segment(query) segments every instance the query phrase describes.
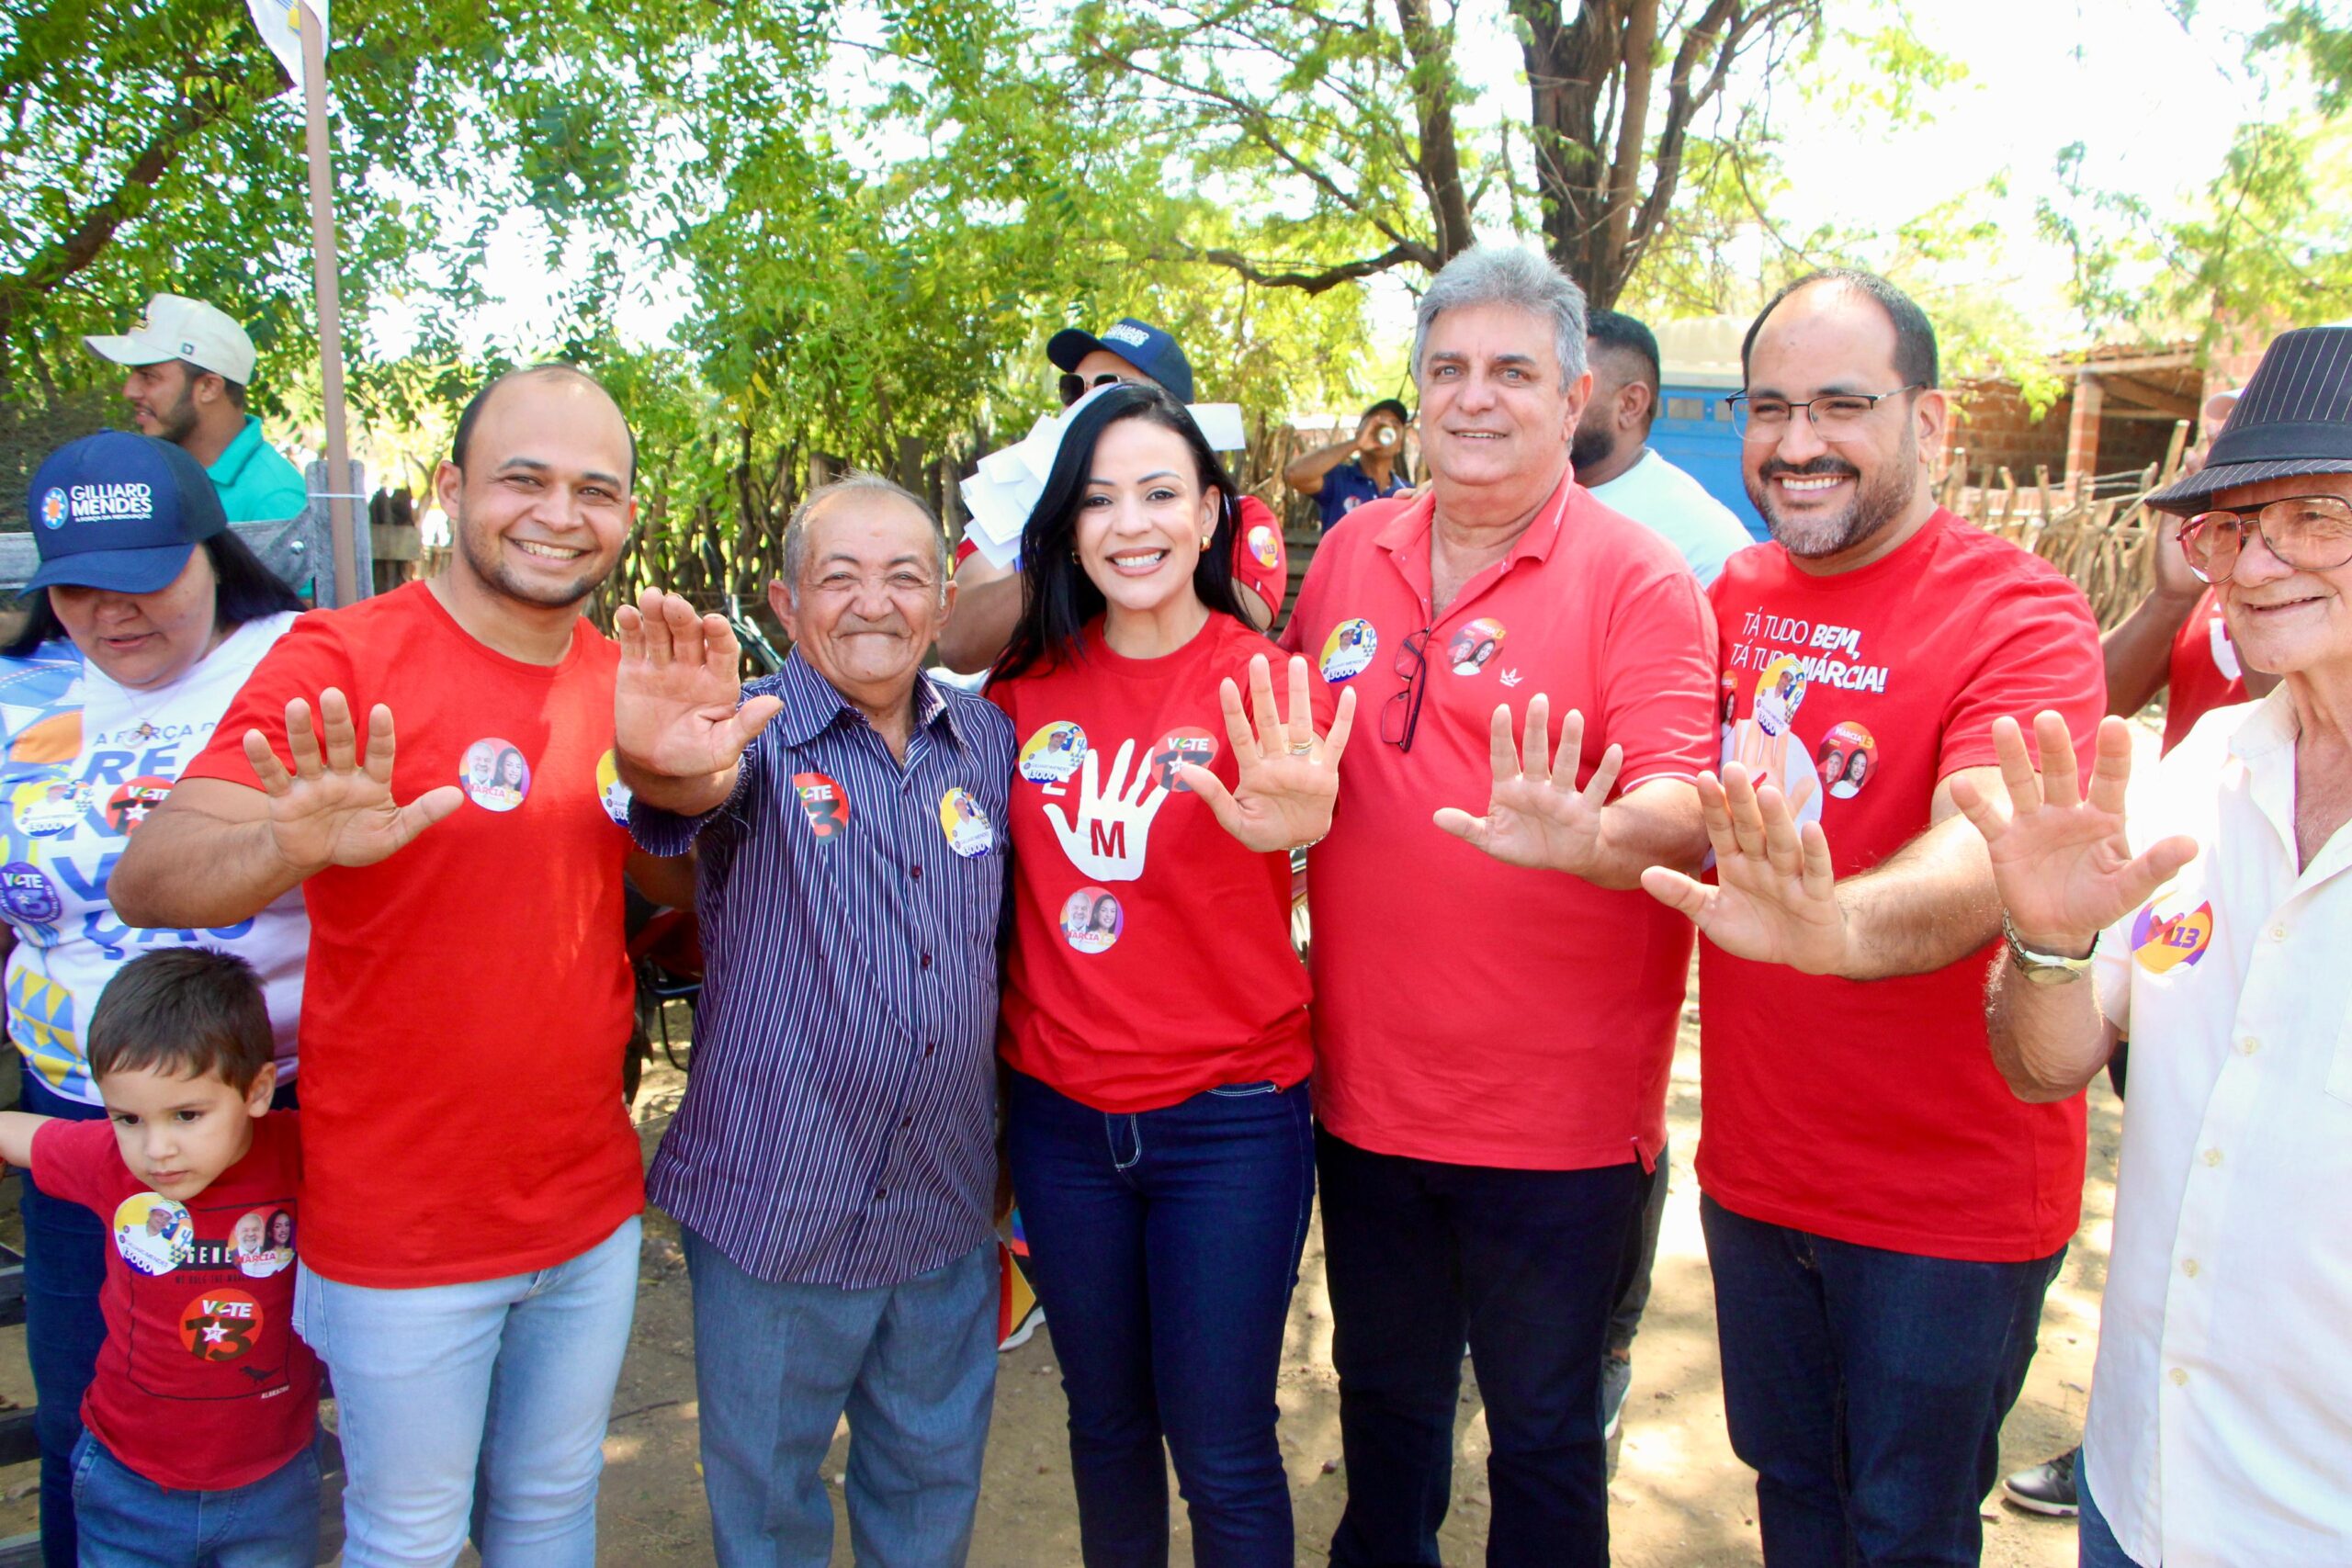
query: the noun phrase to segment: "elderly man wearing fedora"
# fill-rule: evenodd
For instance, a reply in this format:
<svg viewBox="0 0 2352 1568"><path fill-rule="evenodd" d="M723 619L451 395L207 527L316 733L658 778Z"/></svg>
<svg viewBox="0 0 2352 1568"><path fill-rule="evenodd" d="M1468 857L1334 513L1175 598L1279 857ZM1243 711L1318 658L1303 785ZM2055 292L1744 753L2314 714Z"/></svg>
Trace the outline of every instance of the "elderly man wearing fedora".
<svg viewBox="0 0 2352 1568"><path fill-rule="evenodd" d="M2122 719L2104 719L2086 795L2064 727L2046 714L1996 724L2005 799L1963 779L1954 797L1988 840L2009 944L1991 980L1988 1031L1996 1065L2020 1099L2059 1100L2081 1090L2127 1032L2134 1045L2099 1350L2081 1471L2081 1560L2086 1568L2342 1562L2352 1529L2352 326L2292 331L2274 341L2199 472L2150 496L2150 505L2183 518L2172 536L2192 571L2211 586L2246 665L2281 676L2266 698L2210 712L2125 801L2133 747Z"/></svg>
<svg viewBox="0 0 2352 1568"><path fill-rule="evenodd" d="M86 335L84 343L96 355L128 368L122 390L140 432L182 446L207 470L230 522L271 521L297 516L307 505L307 488L300 471L265 441L258 419L244 410L256 354L251 338L239 323L213 305L163 292L153 297L143 320L129 333Z"/></svg>

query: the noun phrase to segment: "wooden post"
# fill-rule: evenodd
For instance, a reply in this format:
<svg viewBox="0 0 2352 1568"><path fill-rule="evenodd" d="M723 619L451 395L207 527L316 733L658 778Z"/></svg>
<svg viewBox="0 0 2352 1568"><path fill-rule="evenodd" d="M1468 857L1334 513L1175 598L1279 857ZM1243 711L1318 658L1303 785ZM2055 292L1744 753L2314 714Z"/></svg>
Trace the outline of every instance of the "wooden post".
<svg viewBox="0 0 2352 1568"><path fill-rule="evenodd" d="M334 604L350 604L359 596L351 498L340 492L350 470L345 418L337 254L329 153L323 27L307 5L300 14L306 122L306 142L314 257L314 287L322 365L322 387L329 474L338 488L328 495L334 560L332 581Z"/></svg>

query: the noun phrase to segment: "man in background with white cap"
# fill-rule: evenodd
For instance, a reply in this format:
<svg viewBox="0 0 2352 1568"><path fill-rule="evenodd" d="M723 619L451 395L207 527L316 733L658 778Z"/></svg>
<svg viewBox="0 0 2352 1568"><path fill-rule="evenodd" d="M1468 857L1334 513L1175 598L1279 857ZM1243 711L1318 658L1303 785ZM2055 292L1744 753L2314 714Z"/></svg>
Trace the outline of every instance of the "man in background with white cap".
<svg viewBox="0 0 2352 1568"><path fill-rule="evenodd" d="M162 292L152 298L144 319L128 334L85 336L90 351L130 369L122 389L140 432L183 446L208 470L230 522L278 520L299 515L308 503L307 487L300 471L263 439L258 419L244 411L255 355L251 338L241 325L219 309L197 300Z"/></svg>

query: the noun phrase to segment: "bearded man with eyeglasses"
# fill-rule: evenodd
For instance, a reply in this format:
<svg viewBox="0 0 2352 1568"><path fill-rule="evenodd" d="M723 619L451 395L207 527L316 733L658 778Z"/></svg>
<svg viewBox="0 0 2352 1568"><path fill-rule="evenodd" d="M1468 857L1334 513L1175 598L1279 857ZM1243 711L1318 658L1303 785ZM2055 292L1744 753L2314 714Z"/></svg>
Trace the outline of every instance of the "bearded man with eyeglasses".
<svg viewBox="0 0 2352 1568"><path fill-rule="evenodd" d="M1721 775L1698 782L1717 866L1712 886L1664 867L1645 873L1644 886L1699 927L1704 1114L1697 1159L1733 1447L1757 1472L1761 1548L1774 1568L1831 1563L1975 1564L1982 1551L1979 1504L1996 1480L1999 1429L2029 1369L2043 1297L2077 1225L2086 1136L2081 1087L2045 1104L2021 1104L1991 1068L1981 998L2001 934L1989 855L1956 805L1955 790L1994 787L1996 717L2048 709L2058 731L2088 740L2104 707L2098 631L2081 592L2038 557L1971 527L1935 502L1928 470L1947 422L1932 328L1913 300L1873 274L1839 270L1800 279L1764 308L1743 347L1746 389L1729 400L1742 433L1746 486L1773 540L1734 556L1711 592L1736 704ZM1833 732L1868 765L1822 790L1810 761Z"/></svg>

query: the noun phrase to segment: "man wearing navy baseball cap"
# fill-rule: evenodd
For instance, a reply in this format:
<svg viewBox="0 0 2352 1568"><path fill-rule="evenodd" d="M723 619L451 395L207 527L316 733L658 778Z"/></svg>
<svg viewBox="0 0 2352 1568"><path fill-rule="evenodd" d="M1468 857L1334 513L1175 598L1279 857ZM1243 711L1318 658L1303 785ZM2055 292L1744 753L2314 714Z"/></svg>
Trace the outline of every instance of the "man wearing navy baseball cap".
<svg viewBox="0 0 2352 1568"><path fill-rule="evenodd" d="M1099 334L1076 328L1063 329L1047 341L1046 357L1061 373L1057 389L1065 409L1098 387L1120 381L1159 386L1188 405L1195 400L1194 376L1188 358L1170 333L1138 319L1126 316ZM1000 566L978 555L968 538L956 551L956 574L959 595L956 613L942 628L938 653L949 670L974 675L989 668L1002 652L1021 611L1018 564ZM1235 531L1233 573L1243 608L1261 630L1272 624L1288 592L1288 564L1280 521L1261 500L1246 493L1238 499L1238 525Z"/></svg>
<svg viewBox="0 0 2352 1568"><path fill-rule="evenodd" d="M210 304L164 292L152 298L145 317L130 333L88 335L84 343L95 355L128 367L122 391L141 432L181 446L204 467L231 521L274 521L300 515L309 502L301 472L265 441L258 420L244 410L256 354L250 336L237 321Z"/></svg>
<svg viewBox="0 0 2352 1568"><path fill-rule="evenodd" d="M32 489L33 536L41 562L27 590L74 585L137 594L161 591L179 577L198 544L225 530L227 518L210 479L186 450L168 442L126 432L106 432L71 443L41 463Z"/></svg>

